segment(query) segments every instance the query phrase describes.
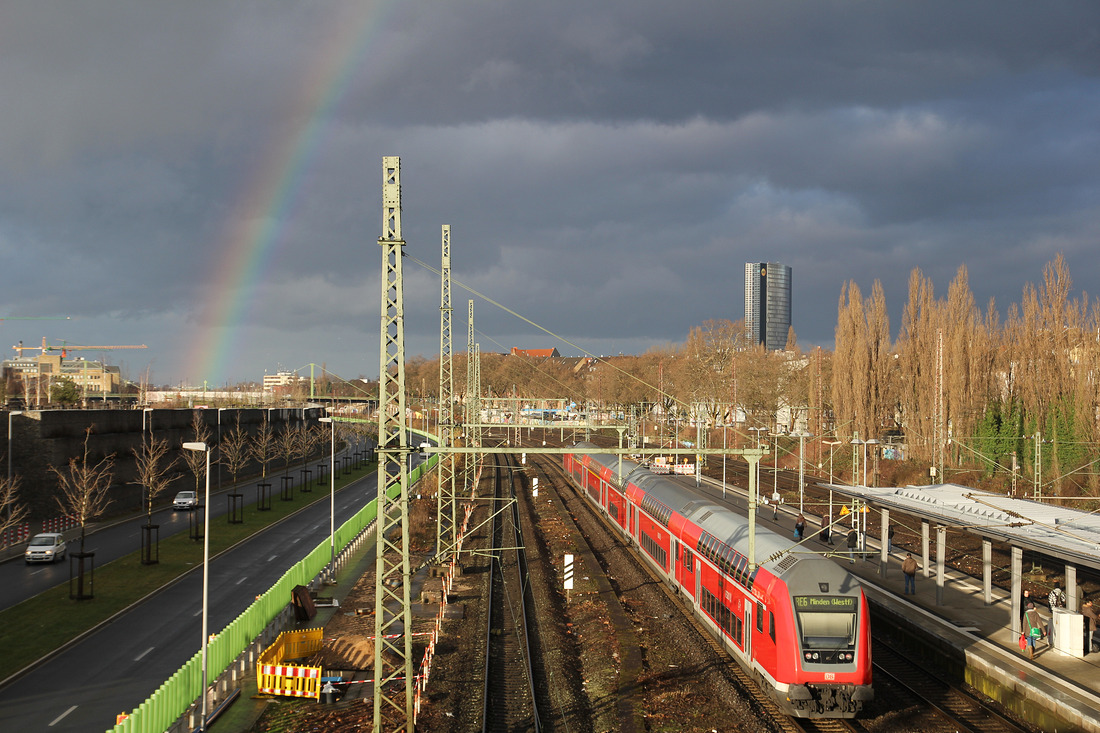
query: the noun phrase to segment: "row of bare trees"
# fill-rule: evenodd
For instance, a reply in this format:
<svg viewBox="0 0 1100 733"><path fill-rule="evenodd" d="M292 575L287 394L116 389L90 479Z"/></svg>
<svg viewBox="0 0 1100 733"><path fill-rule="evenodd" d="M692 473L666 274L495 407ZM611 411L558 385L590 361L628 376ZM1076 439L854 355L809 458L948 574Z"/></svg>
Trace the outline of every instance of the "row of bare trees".
<svg viewBox="0 0 1100 733"><path fill-rule="evenodd" d="M818 436L880 438L887 433L903 433L908 457L923 466L975 464L988 473L1016 472L1041 474L1046 490L1062 494L1066 482L1100 491L1100 479L1093 469L1100 427L1100 303L1072 295L1072 283L1065 260L1060 254L1044 268L1039 286L1025 284L1020 302L1008 305L1003 322L995 302L977 306L965 267L960 268L943 297L937 297L931 279L913 269L897 339L893 340L885 290L877 280L866 298L854 282L845 283L839 297L834 351L801 352L792 332L785 352L769 352L747 341L743 321L713 320L692 329L683 344L669 344L636 356L536 359L519 355L481 354L482 395L565 399L606 409L649 411L669 418L705 415L712 426L736 421L740 427L791 428L797 422ZM428 399L435 396L439 362L417 358L409 363L406 376L413 391ZM454 384L465 384L465 354L454 359Z"/></svg>
<svg viewBox="0 0 1100 733"><path fill-rule="evenodd" d="M833 366L833 413L852 420L847 433L857 430L866 435L877 435L885 426L903 428L911 458L930 464L978 463L987 473L1011 471L1013 464L1026 468L1041 459L1036 479L1046 473L1039 490L1058 494L1072 486L1095 494L1098 486L1095 457L1100 434L1100 303L1071 295L1072 281L1064 258L1060 255L1045 267L1040 286L1025 285L1020 303L1010 304L1003 323L992 300L983 310L976 305L965 268L960 268L944 299L936 299L931 281L918 270L912 272L899 338L891 348L882 288L877 282L871 298L865 302L852 282L841 297Z"/></svg>

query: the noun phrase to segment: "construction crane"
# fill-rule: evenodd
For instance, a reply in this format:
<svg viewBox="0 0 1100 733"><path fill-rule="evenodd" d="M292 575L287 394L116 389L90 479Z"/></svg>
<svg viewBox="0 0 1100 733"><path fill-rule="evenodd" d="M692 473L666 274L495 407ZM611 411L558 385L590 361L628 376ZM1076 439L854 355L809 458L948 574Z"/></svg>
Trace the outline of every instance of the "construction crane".
<svg viewBox="0 0 1100 733"><path fill-rule="evenodd" d="M60 346L48 344L45 337L43 337L41 346L29 347L25 347L21 340L18 345L12 347L20 358L25 350L37 350L44 354L53 351L61 351L62 357L66 357L69 351L76 350L85 350L102 351L126 349L146 349L147 345L70 345L63 341Z"/></svg>
<svg viewBox="0 0 1100 733"><path fill-rule="evenodd" d="M34 317L12 316L0 316L0 322L11 320L69 320L72 318L68 316L60 317Z"/></svg>

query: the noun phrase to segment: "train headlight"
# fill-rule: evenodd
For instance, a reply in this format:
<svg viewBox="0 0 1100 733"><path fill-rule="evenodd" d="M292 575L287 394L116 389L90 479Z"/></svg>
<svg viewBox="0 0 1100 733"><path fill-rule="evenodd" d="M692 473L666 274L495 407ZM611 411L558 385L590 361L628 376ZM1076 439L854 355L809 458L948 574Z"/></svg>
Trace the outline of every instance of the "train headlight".
<svg viewBox="0 0 1100 733"><path fill-rule="evenodd" d="M810 652L806 652L805 654L805 658L808 662L809 661L812 659L812 655Z"/></svg>
<svg viewBox="0 0 1100 733"><path fill-rule="evenodd" d="M813 660L816 661L819 659L819 654L815 652L814 654L813 652Z"/></svg>

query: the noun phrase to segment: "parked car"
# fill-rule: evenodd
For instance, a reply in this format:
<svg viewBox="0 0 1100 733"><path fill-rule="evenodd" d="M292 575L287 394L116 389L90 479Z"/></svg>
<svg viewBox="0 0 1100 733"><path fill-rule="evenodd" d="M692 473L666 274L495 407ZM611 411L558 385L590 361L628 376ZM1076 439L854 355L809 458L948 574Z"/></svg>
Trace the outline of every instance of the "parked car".
<svg viewBox="0 0 1100 733"><path fill-rule="evenodd" d="M33 537L25 551L24 556L26 564L34 562L53 562L65 557L67 545L63 535L59 533L40 533Z"/></svg>
<svg viewBox="0 0 1100 733"><path fill-rule="evenodd" d="M179 491L174 499L173 506L174 510L193 510L197 505L197 495L195 491Z"/></svg>

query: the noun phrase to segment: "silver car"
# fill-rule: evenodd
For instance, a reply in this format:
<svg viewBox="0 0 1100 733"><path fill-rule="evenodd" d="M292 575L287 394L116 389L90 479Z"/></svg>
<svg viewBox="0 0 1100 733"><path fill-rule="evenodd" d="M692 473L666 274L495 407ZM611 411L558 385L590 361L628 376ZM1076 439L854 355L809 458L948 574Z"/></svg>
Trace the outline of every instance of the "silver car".
<svg viewBox="0 0 1100 733"><path fill-rule="evenodd" d="M174 499L173 508L177 510L191 510L195 508L197 504L197 496L195 491L179 491Z"/></svg>
<svg viewBox="0 0 1100 733"><path fill-rule="evenodd" d="M24 557L27 564L34 562L52 562L65 558L67 544L61 533L42 533L34 536L25 551Z"/></svg>

